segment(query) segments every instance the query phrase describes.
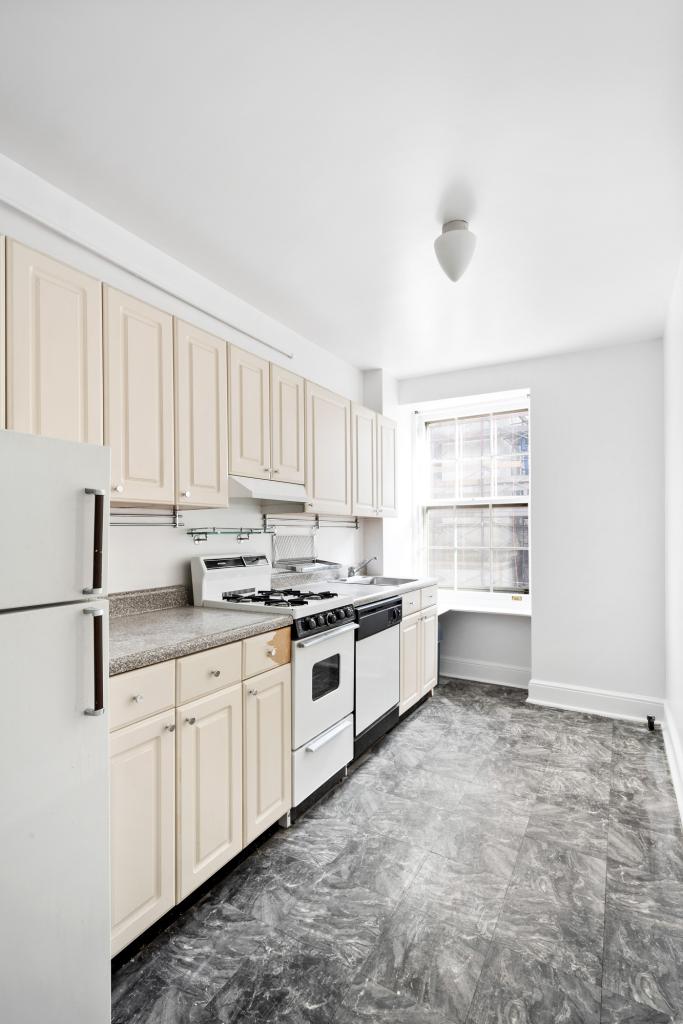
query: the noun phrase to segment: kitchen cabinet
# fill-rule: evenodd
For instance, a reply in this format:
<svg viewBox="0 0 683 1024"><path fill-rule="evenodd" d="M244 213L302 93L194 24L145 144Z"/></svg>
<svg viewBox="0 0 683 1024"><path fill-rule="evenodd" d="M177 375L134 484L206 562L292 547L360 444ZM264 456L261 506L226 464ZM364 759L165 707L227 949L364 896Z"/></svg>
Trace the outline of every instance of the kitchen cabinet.
<svg viewBox="0 0 683 1024"><path fill-rule="evenodd" d="M377 486L378 482L377 465L377 428L378 416L374 411L353 403L352 408L352 514L359 516L375 517L378 511Z"/></svg>
<svg viewBox="0 0 683 1024"><path fill-rule="evenodd" d="M5 416L5 402L6 386L5 363L5 334L6 314L5 291L5 237L0 234L0 429L4 428L6 423Z"/></svg>
<svg viewBox="0 0 683 1024"><path fill-rule="evenodd" d="M306 435L307 469L306 478L309 501L305 507L311 511L331 514L350 515L352 511L351 401L306 380Z"/></svg>
<svg viewBox="0 0 683 1024"><path fill-rule="evenodd" d="M377 503L379 516L391 516L397 514L396 468L396 457L397 426L396 422L382 415L377 415Z"/></svg>
<svg viewBox="0 0 683 1024"><path fill-rule="evenodd" d="M290 665L285 665L243 682L244 694L244 840L246 845L290 810L291 804L291 680Z"/></svg>
<svg viewBox="0 0 683 1024"><path fill-rule="evenodd" d="M437 685L438 679L437 653L438 631L438 622L437 609L433 607L430 611L421 613L421 684L420 695L423 696Z"/></svg>
<svg viewBox="0 0 683 1024"><path fill-rule="evenodd" d="M120 504L173 504L175 498L174 473L173 376L173 325L171 316L109 287L104 288L105 416L105 443L111 446L112 476L112 499Z"/></svg>
<svg viewBox="0 0 683 1024"><path fill-rule="evenodd" d="M270 365L267 361L231 345L229 358L230 418L230 450L229 469L231 474L270 480L271 460L270 413Z"/></svg>
<svg viewBox="0 0 683 1024"><path fill-rule="evenodd" d="M175 763L174 712L168 711L114 732L110 734L110 800L112 956L119 951L172 907L175 902Z"/></svg>
<svg viewBox="0 0 683 1024"><path fill-rule="evenodd" d="M177 901L183 899L242 849L242 683L182 706L176 710L176 724L178 757L177 776Z"/></svg>
<svg viewBox="0 0 683 1024"><path fill-rule="evenodd" d="M6 295L6 421L9 428L23 432L79 442L103 443L102 299L100 282L77 270L9 239L7 244Z"/></svg>
<svg viewBox="0 0 683 1024"><path fill-rule="evenodd" d="M420 640L421 634L421 613L415 613L402 619L400 627L400 692L399 711L401 715L420 699L422 687L421 646Z"/></svg>
<svg viewBox="0 0 683 1024"><path fill-rule="evenodd" d="M271 426L271 476L279 481L297 484L305 484L305 410L304 379L274 364L270 364Z"/></svg>
<svg viewBox="0 0 683 1024"><path fill-rule="evenodd" d="M175 470L176 504L182 507L224 507L228 505L228 348L227 343L177 318L174 325L175 411Z"/></svg>

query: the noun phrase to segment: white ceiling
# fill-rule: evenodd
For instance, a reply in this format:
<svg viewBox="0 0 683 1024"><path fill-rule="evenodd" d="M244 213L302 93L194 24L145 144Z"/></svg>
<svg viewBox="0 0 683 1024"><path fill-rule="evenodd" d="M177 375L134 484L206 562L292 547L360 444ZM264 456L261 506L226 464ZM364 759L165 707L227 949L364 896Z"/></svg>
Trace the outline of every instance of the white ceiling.
<svg viewBox="0 0 683 1024"><path fill-rule="evenodd" d="M4 0L0 8L0 151L312 340L364 368L380 366L400 377L575 348L659 337L683 237L683 4L678 0L573 0L568 4L542 0L296 0L264 2L153 0ZM438 266L431 247L443 219L468 218L479 240L473 263L460 283L450 284Z"/></svg>

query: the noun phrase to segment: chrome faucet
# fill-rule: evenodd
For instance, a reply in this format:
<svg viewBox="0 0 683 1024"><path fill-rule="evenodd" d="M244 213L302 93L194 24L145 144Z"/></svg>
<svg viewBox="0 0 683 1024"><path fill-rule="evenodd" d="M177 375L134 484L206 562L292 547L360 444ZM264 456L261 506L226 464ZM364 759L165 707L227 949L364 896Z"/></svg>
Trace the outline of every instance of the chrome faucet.
<svg viewBox="0 0 683 1024"><path fill-rule="evenodd" d="M371 557L362 562L356 566L349 566L348 572L348 576L351 577L357 575L364 569L372 562L377 560L376 556L371 556Z"/></svg>

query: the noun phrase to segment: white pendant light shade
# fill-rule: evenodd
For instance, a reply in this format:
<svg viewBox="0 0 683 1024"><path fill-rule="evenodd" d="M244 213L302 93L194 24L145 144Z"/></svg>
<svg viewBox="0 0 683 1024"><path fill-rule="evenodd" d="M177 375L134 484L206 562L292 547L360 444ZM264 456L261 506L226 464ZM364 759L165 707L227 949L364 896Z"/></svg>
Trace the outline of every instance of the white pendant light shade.
<svg viewBox="0 0 683 1024"><path fill-rule="evenodd" d="M476 244L476 236L469 230L467 222L462 220L452 220L443 225L442 234L434 241L434 247L437 258L444 272L450 280L455 282L463 275L471 260Z"/></svg>

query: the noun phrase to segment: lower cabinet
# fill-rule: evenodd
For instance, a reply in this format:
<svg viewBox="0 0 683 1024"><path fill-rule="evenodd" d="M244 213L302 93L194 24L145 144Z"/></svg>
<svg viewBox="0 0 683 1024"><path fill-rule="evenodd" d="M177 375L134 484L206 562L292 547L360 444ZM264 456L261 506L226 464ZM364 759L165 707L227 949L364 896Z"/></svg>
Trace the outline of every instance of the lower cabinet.
<svg viewBox="0 0 683 1024"><path fill-rule="evenodd" d="M242 683L178 708L176 712L177 764L177 900L181 900L242 850Z"/></svg>
<svg viewBox="0 0 683 1024"><path fill-rule="evenodd" d="M410 614L402 619L400 630L400 692L399 713L402 714L436 686L438 680L437 649L438 627L438 615L436 606L426 610Z"/></svg>
<svg viewBox="0 0 683 1024"><path fill-rule="evenodd" d="M126 727L110 735L110 803L112 956L120 950L175 905L175 742L174 737L175 713L171 710Z"/></svg>
<svg viewBox="0 0 683 1024"><path fill-rule="evenodd" d="M244 843L249 843L291 808L291 675L290 664L250 679L244 683L244 766L245 770Z"/></svg>
<svg viewBox="0 0 683 1024"><path fill-rule="evenodd" d="M243 679L243 641L110 678L110 733L112 920L111 953L116 954L229 861L262 832L288 812L291 806L291 675L289 663ZM289 657L289 628L256 638L280 658ZM255 666L252 649L246 665Z"/></svg>

